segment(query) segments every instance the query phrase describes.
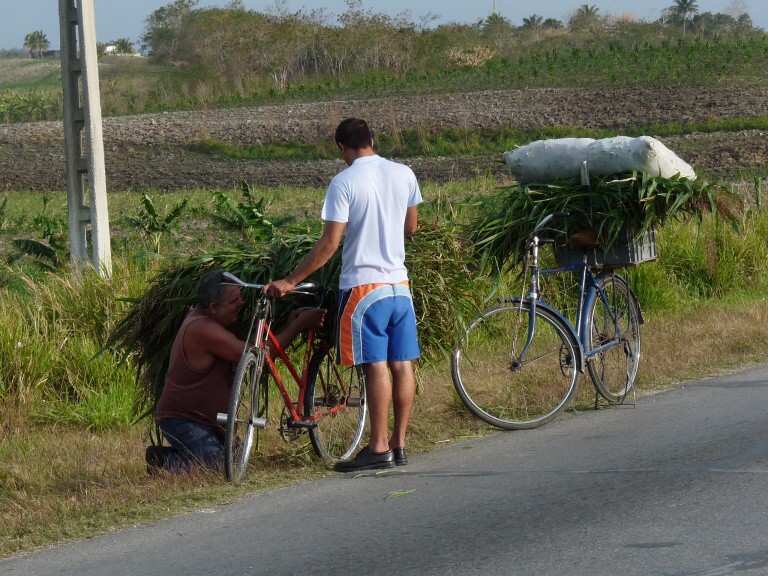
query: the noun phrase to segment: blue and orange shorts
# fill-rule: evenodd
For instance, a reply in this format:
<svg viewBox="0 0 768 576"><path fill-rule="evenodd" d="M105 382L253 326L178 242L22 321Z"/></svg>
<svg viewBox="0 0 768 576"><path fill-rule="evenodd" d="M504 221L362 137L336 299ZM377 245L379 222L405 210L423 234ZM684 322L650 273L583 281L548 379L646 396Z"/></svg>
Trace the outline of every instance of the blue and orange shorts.
<svg viewBox="0 0 768 576"><path fill-rule="evenodd" d="M421 357L416 330L416 318L408 281L398 284L370 284L358 286L351 289L339 292L339 301L337 341L338 359L339 363L346 366L375 362L412 360Z"/></svg>

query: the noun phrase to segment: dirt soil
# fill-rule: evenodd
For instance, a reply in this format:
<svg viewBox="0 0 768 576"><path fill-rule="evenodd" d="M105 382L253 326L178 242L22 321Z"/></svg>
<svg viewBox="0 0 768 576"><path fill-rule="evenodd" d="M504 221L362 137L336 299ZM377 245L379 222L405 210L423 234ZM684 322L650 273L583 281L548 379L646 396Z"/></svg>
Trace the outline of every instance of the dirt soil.
<svg viewBox="0 0 768 576"><path fill-rule="evenodd" d="M346 116L366 117L376 133L392 133L410 127L438 130L448 128L481 128L571 126L610 129L618 135L630 127L724 119L768 116L768 88L735 86L686 87L656 89L539 89L481 92L421 97L405 97L153 114L103 119L103 131L108 191L175 190L197 188L233 188L245 181L258 186L304 186L323 187L344 166L341 160L292 162L219 159L186 150L184 144L209 138L238 144L261 143L279 140L312 142L331 139L336 124ZM0 190L65 191L64 135L61 121L0 126ZM768 133L756 130L733 132L701 133L659 139L701 173L713 178L736 179L743 173L765 175L768 164ZM405 158L421 181L456 181L488 174L503 180L509 176L501 154L440 158Z"/></svg>

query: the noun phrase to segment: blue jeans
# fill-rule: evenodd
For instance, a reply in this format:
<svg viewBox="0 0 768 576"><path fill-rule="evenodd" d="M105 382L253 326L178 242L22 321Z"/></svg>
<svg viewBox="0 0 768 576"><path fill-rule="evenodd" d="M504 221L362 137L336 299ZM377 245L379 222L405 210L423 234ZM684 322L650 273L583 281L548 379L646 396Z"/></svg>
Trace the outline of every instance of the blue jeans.
<svg viewBox="0 0 768 576"><path fill-rule="evenodd" d="M159 424L160 430L169 443L172 449L166 455L163 467L168 470L176 472L184 470L189 470L194 466L204 466L215 469L223 469L224 453L224 446L213 428L193 421L179 418L162 420Z"/></svg>

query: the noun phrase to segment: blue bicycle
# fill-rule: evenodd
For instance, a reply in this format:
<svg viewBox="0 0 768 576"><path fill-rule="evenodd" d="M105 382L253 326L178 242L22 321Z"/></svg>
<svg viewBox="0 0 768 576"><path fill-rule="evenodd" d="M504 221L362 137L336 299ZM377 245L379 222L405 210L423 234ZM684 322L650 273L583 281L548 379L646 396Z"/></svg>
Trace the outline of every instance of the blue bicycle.
<svg viewBox="0 0 768 576"><path fill-rule="evenodd" d="M568 215L562 212L545 216L526 240L522 295L501 297L495 305L484 310L471 322L453 351L451 364L453 384L464 404L479 418L492 425L505 429L525 429L539 426L551 420L572 400L586 365L597 392L610 403L622 403L633 390L640 357L640 326L643 322L640 306L626 279L615 271L628 263L619 260L600 261L596 254L606 254L592 241L583 241L571 254L577 254L554 268L540 268L539 250L542 245L553 244L565 235L562 230L549 227L551 222ZM562 313L541 299L541 277L565 272L580 272L575 327Z"/></svg>

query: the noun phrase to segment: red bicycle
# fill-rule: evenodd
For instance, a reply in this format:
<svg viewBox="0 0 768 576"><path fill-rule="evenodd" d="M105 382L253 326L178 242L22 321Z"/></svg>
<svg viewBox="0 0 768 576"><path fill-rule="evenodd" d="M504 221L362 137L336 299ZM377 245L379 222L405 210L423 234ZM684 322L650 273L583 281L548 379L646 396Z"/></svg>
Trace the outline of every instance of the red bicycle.
<svg viewBox="0 0 768 576"><path fill-rule="evenodd" d="M284 404L281 417L280 432L284 439L291 440L308 431L316 455L330 463L348 459L354 454L363 437L367 411L364 375L360 367L344 367L336 364L331 343L315 334L314 330L307 331L303 363L300 372L280 345L271 330L272 316L271 300L263 293L264 285L247 283L229 273L224 273L227 280L243 288L258 290L260 295L251 318L246 347L236 369L231 391L228 413L218 413L218 421L225 429L225 472L228 480L239 480L244 473L259 430L267 427L266 407L269 389L267 380L262 377L265 371L272 376ZM281 359L298 388L296 397L292 398L272 356ZM297 286L290 294L312 295L320 305L322 291L314 284L305 283Z"/></svg>

